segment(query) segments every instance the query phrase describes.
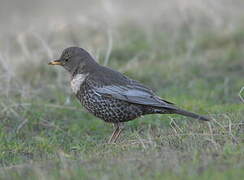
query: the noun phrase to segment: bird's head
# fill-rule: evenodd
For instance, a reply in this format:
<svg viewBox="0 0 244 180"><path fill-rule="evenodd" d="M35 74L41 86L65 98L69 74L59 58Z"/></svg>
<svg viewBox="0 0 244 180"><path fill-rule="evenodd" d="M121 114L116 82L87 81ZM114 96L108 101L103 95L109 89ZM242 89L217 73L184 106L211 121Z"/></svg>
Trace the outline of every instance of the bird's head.
<svg viewBox="0 0 244 180"><path fill-rule="evenodd" d="M65 69L71 73L73 73L79 68L83 69L82 68L87 65L95 62L89 53L85 50L81 48L77 47L70 47L65 49L64 49L60 58L57 60L52 61L47 64L52 65L60 65L64 67Z"/></svg>

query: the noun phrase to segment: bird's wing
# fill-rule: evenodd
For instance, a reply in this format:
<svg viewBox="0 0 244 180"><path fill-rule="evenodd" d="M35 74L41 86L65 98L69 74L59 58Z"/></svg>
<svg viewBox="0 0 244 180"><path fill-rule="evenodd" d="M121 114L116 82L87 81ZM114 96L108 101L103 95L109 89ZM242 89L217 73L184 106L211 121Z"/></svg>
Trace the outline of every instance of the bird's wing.
<svg viewBox="0 0 244 180"><path fill-rule="evenodd" d="M94 87L93 90L97 93L101 95L103 95L126 101L131 103L159 107L172 109L176 109L177 108L173 105L174 104L164 100L157 96L155 94L151 89L147 87L135 80L133 80L122 74L118 72L106 67L101 67L103 68L99 70L101 71L96 71L96 74L91 74L88 78L88 79L87 83Z"/></svg>
<svg viewBox="0 0 244 180"><path fill-rule="evenodd" d="M154 94L152 90L140 84L141 83L134 82L125 86L113 85L109 85L95 88L95 91L100 94L109 96L118 99L137 104L153 106L158 107L173 109L177 108L171 103L162 99Z"/></svg>

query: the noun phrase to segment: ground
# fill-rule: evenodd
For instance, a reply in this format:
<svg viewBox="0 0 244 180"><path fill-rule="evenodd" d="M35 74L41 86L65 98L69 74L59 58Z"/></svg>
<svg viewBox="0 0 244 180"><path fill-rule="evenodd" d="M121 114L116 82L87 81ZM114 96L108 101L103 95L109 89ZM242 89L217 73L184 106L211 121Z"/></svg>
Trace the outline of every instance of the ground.
<svg viewBox="0 0 244 180"><path fill-rule="evenodd" d="M236 11L228 14L228 19L217 10L213 19L200 13L196 16L196 12L184 13L180 20L162 21L156 18L151 21L150 28L137 19L124 19L109 26L100 27L101 23L88 25L82 21L74 21L71 25L66 22L59 22L54 27L50 25L46 28L35 28L13 30L9 32L2 30L0 49L0 120L0 179L197 179L244 179L244 103L241 98L244 94L241 90L244 85L243 77L244 71L244 34L242 16L238 10L238 6L233 7ZM148 115L127 123L124 131L117 144L110 144L106 143L113 130L112 126L93 116L83 109L70 90L68 73L59 67L51 67L46 64L54 58L58 58L63 48L73 45L82 47L90 51L99 62L117 70L132 78L136 79L155 90L159 96L185 109L212 117L212 122L202 122L189 118L177 115Z"/></svg>

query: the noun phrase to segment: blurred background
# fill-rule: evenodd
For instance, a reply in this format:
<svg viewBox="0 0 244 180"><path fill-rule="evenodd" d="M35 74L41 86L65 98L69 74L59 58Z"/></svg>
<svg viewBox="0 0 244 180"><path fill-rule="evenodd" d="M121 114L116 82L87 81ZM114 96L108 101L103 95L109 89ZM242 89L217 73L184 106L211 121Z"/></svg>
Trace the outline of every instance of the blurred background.
<svg viewBox="0 0 244 180"><path fill-rule="evenodd" d="M227 0L207 1L180 0L164 1L156 1L152 2L135 0L131 1L113 1L109 0L99 1L35 1L30 0L16 1L2 1L0 9L1 30L0 39L1 93L7 94L13 89L9 86L18 86L19 93L28 93L33 83L40 87L43 80L47 79L43 77L48 77L46 64L50 59L57 58L64 48L71 46L80 46L90 51L96 59L102 63L107 64L122 71L128 71L136 76L145 67L144 63L162 64L163 68L141 74L154 86L170 83L171 80L177 81L184 77L190 87L194 80L188 72L186 67L193 66L192 70L200 76L204 76L223 85L223 92L226 84L232 83L243 75L243 62L242 58L243 52L243 11L244 3L239 0L231 2ZM227 91L236 91L242 86L240 81L237 87L229 87ZM59 84L64 79L57 69ZM228 96L228 94L222 94L218 96ZM44 85L49 86L50 82ZM22 83L19 88L18 83Z"/></svg>
<svg viewBox="0 0 244 180"><path fill-rule="evenodd" d="M61 161L61 166L53 166L59 175L82 175L86 176L89 171L97 170L93 178L118 178L121 173L126 174L125 178L151 178L152 174L165 177L173 177L168 172L175 174L183 172L191 176L198 175L205 171L209 173L229 169L230 175L240 172L230 171L231 167L244 167L242 162L237 160L243 159L243 124L244 110L241 89L244 85L244 0L156 0L152 1L140 0L75 0L71 1L61 0L43 1L31 0L0 0L0 163L2 167L9 167L19 164L49 160L60 163ZM156 90L158 95L186 109L211 116L214 120L212 124L204 125L193 120L178 116L159 115L147 116L128 123L129 127L121 141L121 145L111 149L107 146L100 145L112 131L112 127L105 125L102 121L83 111L71 92L69 85L69 75L62 68L47 66L48 62L59 57L63 49L70 46L78 46L87 49L99 63L116 69ZM97 166L86 162L84 167L76 164L77 172L66 168L68 163L72 160L93 162L102 157L104 161L99 161ZM31 167L32 176L43 174L45 178L51 178L47 174L50 169L39 170L39 165ZM20 179L27 171L18 171ZM208 167L213 167L213 171L207 171ZM102 176L100 172L107 172L106 176ZM151 168L147 168L144 164L150 164ZM137 156L141 161L133 160Z"/></svg>
<svg viewBox="0 0 244 180"><path fill-rule="evenodd" d="M243 52L243 11L244 3L238 0L231 2L227 0L207 1L182 0L158 1L151 2L147 1L113 1L109 0L99 1L35 1L31 0L15 1L6 1L2 0L0 10L1 31L0 38L1 42L0 46L1 92L6 95L13 89L9 86L17 86L19 93L26 93L33 90L31 82L40 87L49 75L46 64L50 59L57 58L64 48L71 46L79 46L89 50L98 61L128 73L152 84L155 88L159 88L173 80L182 82L191 87L194 82L194 78L200 78L204 76L212 81L216 81L225 93L237 93L243 82L239 82L235 88L227 83L235 83L243 73L243 62L242 58ZM139 71L152 63L155 64L155 71ZM232 94L225 94L217 92L216 96L220 96L223 101ZM59 84L64 79L57 69ZM188 71L189 66L194 66L191 71L195 71L196 75ZM233 95L229 100L235 100ZM50 82L44 85L49 86ZM21 83L21 87L16 84Z"/></svg>

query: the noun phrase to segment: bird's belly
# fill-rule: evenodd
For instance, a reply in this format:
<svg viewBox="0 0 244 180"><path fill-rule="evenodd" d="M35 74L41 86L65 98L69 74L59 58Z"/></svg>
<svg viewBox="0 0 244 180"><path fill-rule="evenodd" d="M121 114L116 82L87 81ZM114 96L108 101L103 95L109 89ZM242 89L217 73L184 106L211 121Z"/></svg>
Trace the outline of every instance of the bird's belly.
<svg viewBox="0 0 244 180"><path fill-rule="evenodd" d="M142 106L134 104L124 101L112 98L112 97L103 96L96 93L91 90L86 90L88 91L83 91L82 93L78 94L78 98L84 107L91 113L107 122L111 122L112 123L129 121L134 119L142 115L143 114L143 110Z"/></svg>

